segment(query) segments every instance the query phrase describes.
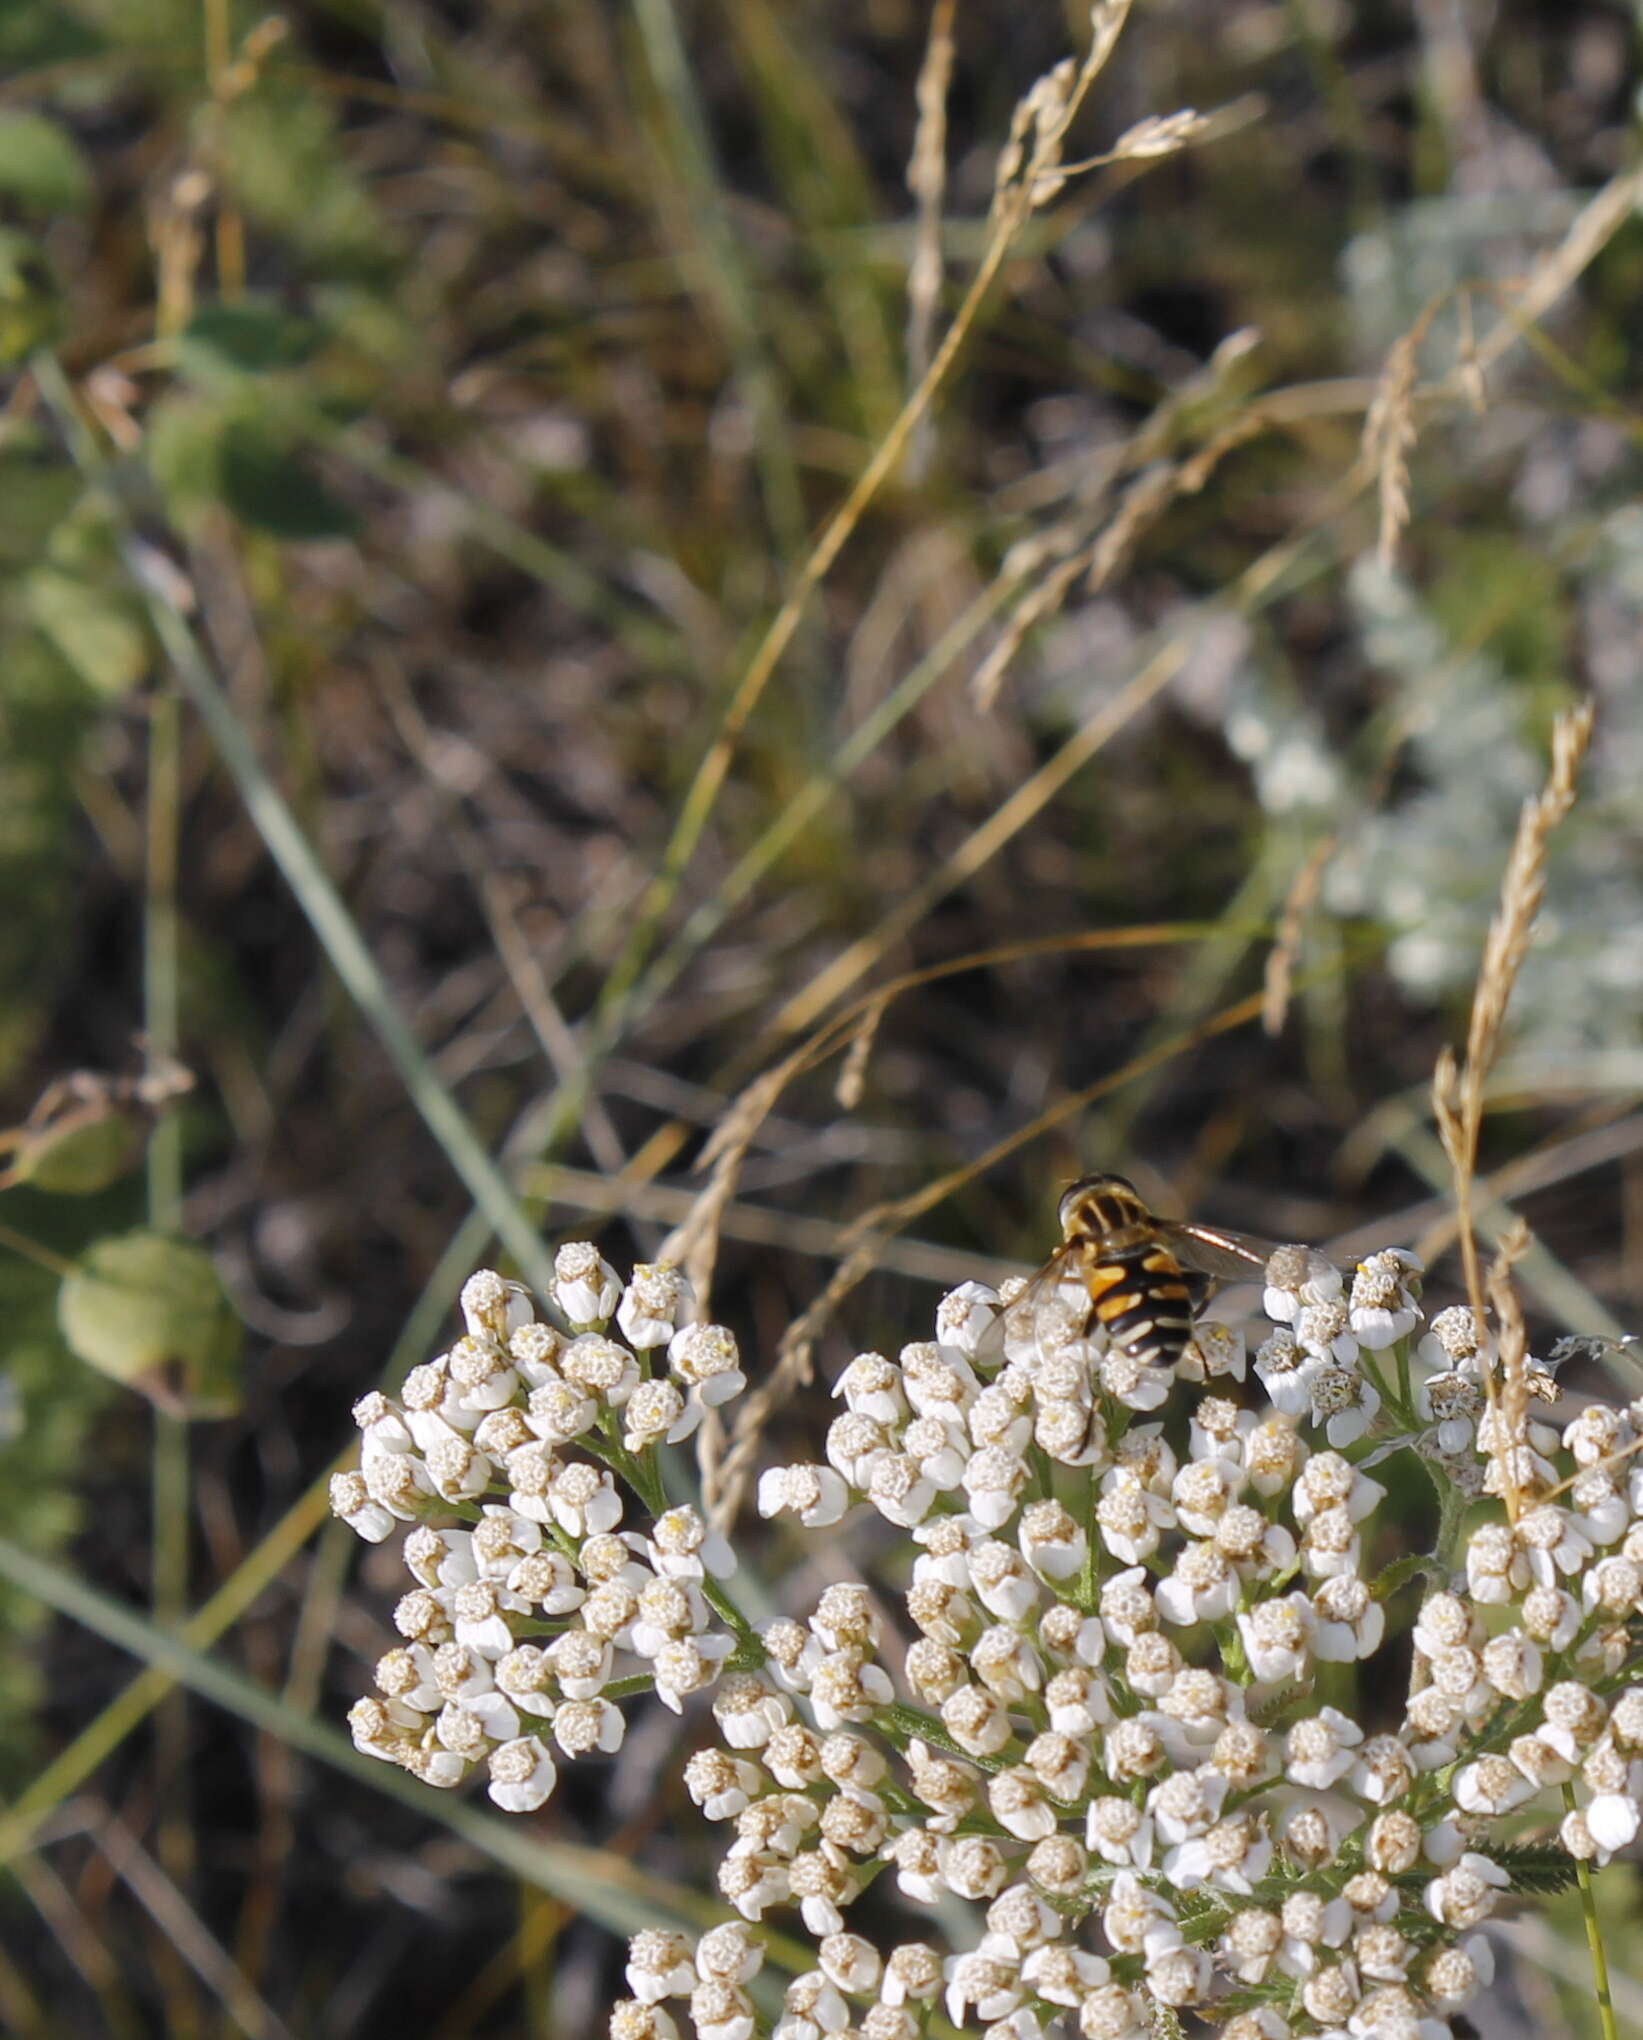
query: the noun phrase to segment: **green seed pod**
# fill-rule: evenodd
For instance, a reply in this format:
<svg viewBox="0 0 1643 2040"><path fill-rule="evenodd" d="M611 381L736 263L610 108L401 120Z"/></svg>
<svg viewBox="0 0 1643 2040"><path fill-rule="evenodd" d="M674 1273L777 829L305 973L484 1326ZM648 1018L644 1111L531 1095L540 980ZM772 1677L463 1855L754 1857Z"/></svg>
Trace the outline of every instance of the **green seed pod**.
<svg viewBox="0 0 1643 2040"><path fill-rule="evenodd" d="M22 1132L5 1180L55 1194L84 1195L102 1191L128 1172L140 1154L145 1122L134 1111L101 1102L70 1113L50 1125Z"/></svg>
<svg viewBox="0 0 1643 2040"><path fill-rule="evenodd" d="M95 1242L63 1283L58 1300L59 1325L71 1349L89 1364L178 1414L200 1417L228 1414L241 1400L240 1357L242 1330L210 1255L197 1245L146 1230Z"/></svg>

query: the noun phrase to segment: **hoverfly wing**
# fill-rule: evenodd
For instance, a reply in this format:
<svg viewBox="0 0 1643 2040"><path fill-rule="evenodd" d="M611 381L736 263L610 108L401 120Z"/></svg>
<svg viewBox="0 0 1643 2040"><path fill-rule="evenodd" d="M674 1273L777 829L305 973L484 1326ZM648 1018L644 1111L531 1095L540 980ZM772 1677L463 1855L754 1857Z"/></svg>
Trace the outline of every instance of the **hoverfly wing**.
<svg viewBox="0 0 1643 2040"><path fill-rule="evenodd" d="M1277 1249L1275 1244L1250 1236L1187 1221L1158 1221L1158 1229L1185 1269L1222 1281L1263 1281L1268 1261Z"/></svg>
<svg viewBox="0 0 1643 2040"><path fill-rule="evenodd" d="M1062 1245L1027 1279L1023 1287L1005 1307L1005 1323L1030 1338L1036 1334L1041 1318L1053 1317L1064 1285L1079 1285L1077 1266L1084 1243L1073 1241ZM1077 1306L1070 1298L1063 1302L1070 1318Z"/></svg>
<svg viewBox="0 0 1643 2040"><path fill-rule="evenodd" d="M1008 1312L1037 1309L1066 1281L1075 1278L1071 1270L1078 1242L1070 1242L1062 1245L1026 1279L1022 1287L1005 1307Z"/></svg>
<svg viewBox="0 0 1643 2040"><path fill-rule="evenodd" d="M1159 1229L1185 1268L1222 1282L1263 1283L1269 1260L1282 1249L1279 1242L1191 1221L1159 1221ZM1306 1250L1321 1262L1327 1261L1350 1280L1355 1264L1345 1264L1314 1249Z"/></svg>

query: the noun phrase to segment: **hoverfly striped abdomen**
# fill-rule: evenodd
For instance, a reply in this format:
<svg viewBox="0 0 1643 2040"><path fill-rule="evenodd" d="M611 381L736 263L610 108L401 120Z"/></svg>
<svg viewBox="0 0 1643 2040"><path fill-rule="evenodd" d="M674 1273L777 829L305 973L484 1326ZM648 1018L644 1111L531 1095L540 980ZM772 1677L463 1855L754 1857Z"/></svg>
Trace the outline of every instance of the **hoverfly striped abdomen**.
<svg viewBox="0 0 1643 2040"><path fill-rule="evenodd" d="M1129 1245L1098 1248L1099 1258L1085 1268L1084 1279L1092 1300L1086 1331L1099 1323L1111 1343L1145 1365L1171 1365L1179 1360L1191 1332L1191 1294L1179 1262L1160 1242L1142 1239Z"/></svg>
<svg viewBox="0 0 1643 2040"><path fill-rule="evenodd" d="M1131 1183L1107 1172L1079 1180L1064 1193L1058 1210L1065 1243L1044 1271L1062 1282L1076 1277L1090 1297L1085 1336L1100 1326L1112 1347L1147 1365L1169 1366L1179 1361L1192 1334L1193 1296L1186 1268L1218 1276L1247 1275L1265 1265L1257 1244L1209 1228L1161 1219L1151 1212Z"/></svg>

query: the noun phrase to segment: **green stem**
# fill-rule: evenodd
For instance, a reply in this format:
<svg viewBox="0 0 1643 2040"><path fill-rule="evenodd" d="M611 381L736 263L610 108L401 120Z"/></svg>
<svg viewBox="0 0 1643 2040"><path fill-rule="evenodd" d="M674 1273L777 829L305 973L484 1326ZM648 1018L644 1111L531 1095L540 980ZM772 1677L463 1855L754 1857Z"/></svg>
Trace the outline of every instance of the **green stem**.
<svg viewBox="0 0 1643 2040"><path fill-rule="evenodd" d="M1576 1870L1593 1976L1602 2040L1620 2040L1613 2005L1603 1934L1596 1910L1589 1864L1584 1859L1576 1858ZM1576 1804L1572 1786L1566 1782L1563 1788L1564 1804L1573 1812Z"/></svg>
<svg viewBox="0 0 1643 2040"><path fill-rule="evenodd" d="M1451 1566L1455 1554L1458 1534L1466 1512L1475 1497L1468 1495L1455 1482L1442 1480L1429 1463L1423 1460L1432 1479L1440 1504L1440 1522L1433 1553L1434 1558L1445 1567Z"/></svg>
<svg viewBox="0 0 1643 2040"><path fill-rule="evenodd" d="M745 1615L724 1590L721 1584L710 1576L704 1576L701 1584L704 1597L720 1618L732 1628L744 1646L758 1642L756 1632ZM758 1661L762 1662L764 1654L761 1644L758 1651Z"/></svg>
<svg viewBox="0 0 1643 2040"><path fill-rule="evenodd" d="M181 808L181 713L177 693L164 687L151 700L149 722L143 977L146 1054L155 1065L175 1061L180 1049L178 878ZM188 1423L183 1417L155 1408L151 1472L151 1607L156 1624L169 1631L179 1627L187 1615L191 1483ZM189 1708L181 1690L169 1695L155 1716L161 1791L168 1810L159 1833L159 1856L168 1873L185 1887L192 1874L193 1856L189 1809ZM146 1160L147 1217L154 1231L176 1236L182 1229L183 1181L182 1122L176 1113L161 1114L149 1137Z"/></svg>

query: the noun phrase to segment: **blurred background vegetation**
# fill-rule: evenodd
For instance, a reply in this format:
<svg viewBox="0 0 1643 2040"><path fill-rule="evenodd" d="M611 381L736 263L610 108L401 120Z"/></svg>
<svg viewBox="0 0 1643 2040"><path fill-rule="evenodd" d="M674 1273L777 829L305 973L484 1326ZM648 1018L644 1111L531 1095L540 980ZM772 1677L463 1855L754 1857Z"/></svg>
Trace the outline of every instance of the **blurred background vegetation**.
<svg viewBox="0 0 1643 2040"><path fill-rule="evenodd" d="M1551 716L1582 692L1600 711L1583 804L1563 831L1488 1135L1486 1229L1522 1208L1539 1242L1520 1272L1541 1329L1613 1335L1638 1321L1643 1268L1643 508L1639 503L1638 19L1620 0L1154 0L1138 9L1073 132L1080 158L1182 107L1218 113L1188 146L1075 176L1025 219L928 410L857 519L762 687L743 680L820 532L894 426L984 256L996 164L1020 96L1089 31L1087 9L983 0L320 0L277 17L224 0L10 0L0 27L0 1074L9 1136L0 1253L0 2024L21 2034L583 2035L612 1983L607 1925L648 1906L627 1865L691 1885L669 1717L637 1726L618 1766L572 1778L537 1837L353 1762L335 1724L385 1642L396 1573L320 1527L315 1485L348 1441L351 1401L433 1347L469 1268L595 1232L616 1258L651 1253L691 1203L694 1161L749 1079L866 999L847 1107L832 1063L799 1070L757 1126L724 1220L715 1303L758 1360L834 1271L842 1228L873 1204L955 1177L840 1308L821 1362L922 1334L939 1284L1041 1258L1058 1185L1083 1164L1123 1167L1161 1204L1276 1236L1448 1244L1426 1084L1461 1019L1519 801L1538 784ZM1561 1915L1521 1927L1490 2035L1584 2017L1584 1959ZM1638 1873L1619 1863L1598 1881L1626 1970Z"/></svg>

